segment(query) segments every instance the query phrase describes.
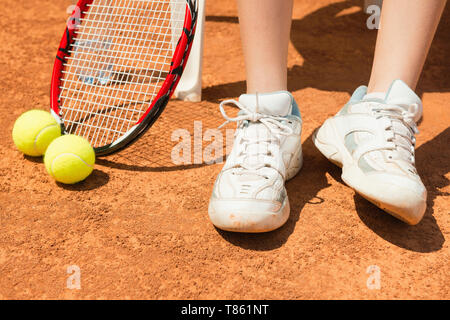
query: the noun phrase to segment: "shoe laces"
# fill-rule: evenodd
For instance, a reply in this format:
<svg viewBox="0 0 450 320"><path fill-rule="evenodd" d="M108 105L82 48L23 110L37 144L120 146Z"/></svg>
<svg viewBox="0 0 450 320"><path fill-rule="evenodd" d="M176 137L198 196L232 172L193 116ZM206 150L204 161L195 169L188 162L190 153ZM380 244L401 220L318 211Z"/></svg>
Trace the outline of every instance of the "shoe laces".
<svg viewBox="0 0 450 320"><path fill-rule="evenodd" d="M274 142L280 144L282 136L287 136L293 133L293 129L284 123L289 121L286 117L276 116L258 112L259 108L258 99L258 94L256 97L256 109L254 112L238 101L232 99L224 101L220 103L220 110L226 121L219 127L219 129L231 122L237 122L237 128L235 138L240 130L248 130L251 125L263 124L268 130L262 134L257 131L256 136L241 135L241 138L237 160L232 168L235 169L233 173L239 175L248 174L260 176L268 179L267 175L261 172L261 168L269 167L276 170L284 177L284 175L275 167L271 161L259 161L251 163L247 160L251 158L264 159L273 158L274 156L270 150L270 145ZM236 117L229 117L225 111L225 105L233 105L241 109Z"/></svg>
<svg viewBox="0 0 450 320"><path fill-rule="evenodd" d="M415 162L415 156L414 158L416 140L414 135L420 133L414 120L414 111L418 108L417 104L409 105L399 105L378 104L374 105L370 105L372 111L375 115L377 119L387 119L387 124L384 129L389 133L386 135L387 149L391 151L388 157L391 160L401 159L414 166ZM394 123L400 124L408 129L406 134L397 128ZM405 150L406 152L402 152L399 150Z"/></svg>

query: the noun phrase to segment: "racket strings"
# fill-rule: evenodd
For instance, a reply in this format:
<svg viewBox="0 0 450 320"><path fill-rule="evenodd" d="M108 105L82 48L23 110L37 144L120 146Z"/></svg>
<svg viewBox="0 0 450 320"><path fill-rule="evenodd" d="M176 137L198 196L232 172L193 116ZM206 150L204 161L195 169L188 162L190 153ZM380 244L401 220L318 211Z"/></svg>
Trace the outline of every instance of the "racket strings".
<svg viewBox="0 0 450 320"><path fill-rule="evenodd" d="M131 130L147 109L158 93L170 69L170 65L177 42L183 29L186 4L185 0L162 0L158 1L136 0L98 0L91 4L75 34L74 41L69 50L70 54L65 64L61 83L60 100L63 121L67 132L84 136L96 147L104 146L115 141Z"/></svg>
<svg viewBox="0 0 450 320"><path fill-rule="evenodd" d="M113 120L112 120L110 116L108 119L102 119L102 123L103 122L106 120L107 122ZM111 58L112 57L105 55L107 56L103 57L110 60ZM108 123L105 124L101 123L101 126L105 126L106 124L107 128L108 126L109 128ZM105 96L101 96L101 94L99 97L104 100L105 98ZM125 17L129 17L130 16L126 14L122 15ZM122 19L121 21L127 21L123 19ZM111 35L111 31L110 33L107 35ZM116 117L112 117L116 119L118 118ZM115 130L116 132L118 131L116 130ZM97 131L96 133L98 133Z"/></svg>

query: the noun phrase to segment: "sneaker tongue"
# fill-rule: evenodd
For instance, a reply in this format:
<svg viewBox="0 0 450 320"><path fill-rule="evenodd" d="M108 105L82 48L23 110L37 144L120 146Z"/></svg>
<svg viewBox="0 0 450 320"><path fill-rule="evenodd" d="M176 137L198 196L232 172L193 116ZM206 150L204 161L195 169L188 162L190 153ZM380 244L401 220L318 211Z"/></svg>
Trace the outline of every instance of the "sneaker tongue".
<svg viewBox="0 0 450 320"><path fill-rule="evenodd" d="M292 110L292 103L293 97L289 92L285 91L281 91L277 92L260 94L244 94L240 96L239 101L241 103L254 112L261 113L269 115L278 116L285 116L291 114Z"/></svg>
<svg viewBox="0 0 450 320"><path fill-rule="evenodd" d="M384 101L386 96L386 93L384 92L372 92L374 93L369 93L364 96L362 100L373 100Z"/></svg>
<svg viewBox="0 0 450 320"><path fill-rule="evenodd" d="M264 124L260 123L254 123L249 125L244 132L244 137L249 141L254 141L254 143L250 143L246 148L246 157L244 161L245 164L250 167L260 167L261 163L264 163L265 154L267 154L268 150L268 145L267 141L271 140L271 134L268 128ZM255 142L259 141L259 143Z"/></svg>

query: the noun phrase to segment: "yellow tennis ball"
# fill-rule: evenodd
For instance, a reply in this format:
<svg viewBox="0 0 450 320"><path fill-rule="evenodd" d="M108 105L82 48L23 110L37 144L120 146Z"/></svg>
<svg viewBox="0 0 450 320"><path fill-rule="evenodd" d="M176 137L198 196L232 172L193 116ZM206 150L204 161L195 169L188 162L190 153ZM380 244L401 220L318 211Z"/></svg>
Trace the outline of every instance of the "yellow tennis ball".
<svg viewBox="0 0 450 320"><path fill-rule="evenodd" d="M49 174L57 181L66 184L74 184L87 178L92 173L95 162L95 154L94 150L88 141L80 136L72 135L63 135L52 142L47 149L44 159L45 166Z"/></svg>
<svg viewBox="0 0 450 320"><path fill-rule="evenodd" d="M42 156L45 152L48 146L53 140L61 135L61 130L60 126L50 113L42 110L31 110L21 115L16 121L14 125L12 134L14 143L20 151L29 156Z"/></svg>

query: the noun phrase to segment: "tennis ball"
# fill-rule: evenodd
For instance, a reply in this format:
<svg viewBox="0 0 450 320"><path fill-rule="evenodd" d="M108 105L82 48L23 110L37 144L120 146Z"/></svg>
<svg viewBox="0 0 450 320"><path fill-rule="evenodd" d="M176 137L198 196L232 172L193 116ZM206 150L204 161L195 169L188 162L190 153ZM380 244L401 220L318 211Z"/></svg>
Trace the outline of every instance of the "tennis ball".
<svg viewBox="0 0 450 320"><path fill-rule="evenodd" d="M74 184L87 178L92 173L95 162L95 154L94 150L88 141L80 136L72 135L63 135L52 142L47 149L44 158L44 162L47 172L57 181L66 184Z"/></svg>
<svg viewBox="0 0 450 320"><path fill-rule="evenodd" d="M31 110L21 115L16 121L14 125L12 134L14 143L20 151L29 156L42 156L45 152L48 146L53 140L61 135L61 130L60 126L49 112L41 110Z"/></svg>

